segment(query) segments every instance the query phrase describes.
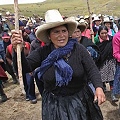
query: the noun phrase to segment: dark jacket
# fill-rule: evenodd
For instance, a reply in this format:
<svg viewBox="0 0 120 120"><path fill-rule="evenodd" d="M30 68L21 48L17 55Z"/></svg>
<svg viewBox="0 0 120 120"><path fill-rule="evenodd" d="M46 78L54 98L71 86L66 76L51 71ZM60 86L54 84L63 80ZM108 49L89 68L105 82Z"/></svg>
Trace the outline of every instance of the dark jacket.
<svg viewBox="0 0 120 120"><path fill-rule="evenodd" d="M81 43L85 48L90 47L92 47L97 53L98 54L96 58L94 58L92 59L96 62L99 58L100 54L99 56L99 50L98 46L91 41L91 40L84 36L82 36L80 41L80 45Z"/></svg>
<svg viewBox="0 0 120 120"><path fill-rule="evenodd" d="M102 87L102 83L98 68L96 66L94 62L90 56L86 49L83 45L76 43L74 46L74 48L71 53L71 55L68 60L67 63L72 67L73 71L73 75L72 80L67 84L69 85L60 87L56 86L55 79L55 70L54 66L51 66L44 74L42 78L42 79L44 83L44 87L47 91L51 91L54 93L63 95L65 94L70 95L75 93L81 90L87 83L87 76L89 77L93 84L94 84L95 88L98 87ZM53 49L52 44L51 44L41 47L38 48L29 54L27 58L24 56L24 52L22 52L22 62L23 72L27 72L25 73L31 72L41 65L41 63L50 53ZM16 53L14 53L13 60L14 62L12 63L17 64Z"/></svg>
<svg viewBox="0 0 120 120"><path fill-rule="evenodd" d="M106 60L114 59L113 58L113 52L112 41L113 37L109 35L108 36L109 38L110 39L102 42L99 41L99 42L95 44L99 47L100 53L100 57L97 63L98 67L102 66Z"/></svg>

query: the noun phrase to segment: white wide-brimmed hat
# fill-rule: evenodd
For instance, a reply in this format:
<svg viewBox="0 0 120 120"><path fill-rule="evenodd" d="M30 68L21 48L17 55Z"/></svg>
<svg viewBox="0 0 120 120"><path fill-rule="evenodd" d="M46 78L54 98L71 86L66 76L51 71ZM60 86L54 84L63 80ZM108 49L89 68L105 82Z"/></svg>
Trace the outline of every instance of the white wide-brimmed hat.
<svg viewBox="0 0 120 120"><path fill-rule="evenodd" d="M109 19L109 17L104 17L103 23L112 23L112 20Z"/></svg>
<svg viewBox="0 0 120 120"><path fill-rule="evenodd" d="M76 22L72 21L64 21L62 17L62 16L58 10L52 9L54 10L48 10L45 14L45 21L46 23L38 27L37 31L36 32L36 36L42 41L46 43L49 43L50 42L49 38L48 33L47 31L52 28L62 25L67 24L69 33L69 35L70 37L75 30L77 26Z"/></svg>
<svg viewBox="0 0 120 120"><path fill-rule="evenodd" d="M97 16L95 16L93 21L101 21L99 17Z"/></svg>

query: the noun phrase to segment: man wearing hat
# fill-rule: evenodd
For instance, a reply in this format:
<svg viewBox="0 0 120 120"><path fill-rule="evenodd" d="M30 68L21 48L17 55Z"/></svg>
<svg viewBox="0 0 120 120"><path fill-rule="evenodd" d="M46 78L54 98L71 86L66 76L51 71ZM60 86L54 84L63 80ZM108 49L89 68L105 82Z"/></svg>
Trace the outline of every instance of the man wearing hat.
<svg viewBox="0 0 120 120"><path fill-rule="evenodd" d="M13 67L12 64L9 63L13 63L12 62L12 58L9 58L8 56L7 45L8 47L11 43L10 37L11 38L9 34L5 32L2 34L2 38L5 51L6 56L6 60L4 61L6 61L5 68L4 69L12 76L13 82L15 85L17 83L17 79L15 73L15 71L13 71ZM11 62L9 62L10 60Z"/></svg>
<svg viewBox="0 0 120 120"><path fill-rule="evenodd" d="M76 22L72 21L73 20L68 21L64 21L61 15L58 10L48 10L45 14L45 19L46 23L42 25L37 29L36 34L39 39L48 44L46 46L38 48L29 54L27 58L24 55L22 45L22 35L14 31L12 34L12 41L14 52L14 65L16 60L16 52L15 54L17 44L21 45L22 59L22 64L24 68L24 72L30 72L36 69L36 73L38 77L38 79L43 81L44 85L44 90L42 94L42 120L83 120L87 119L98 120L104 120L99 107L98 104L102 104L105 100L105 96L102 89L102 84L100 76L98 69L94 63L88 52L84 46L78 43L76 39L69 38L75 30L77 26ZM88 74L96 90L94 96L90 89L87 85L87 80L86 78ZM94 110L94 115L92 114Z"/></svg>

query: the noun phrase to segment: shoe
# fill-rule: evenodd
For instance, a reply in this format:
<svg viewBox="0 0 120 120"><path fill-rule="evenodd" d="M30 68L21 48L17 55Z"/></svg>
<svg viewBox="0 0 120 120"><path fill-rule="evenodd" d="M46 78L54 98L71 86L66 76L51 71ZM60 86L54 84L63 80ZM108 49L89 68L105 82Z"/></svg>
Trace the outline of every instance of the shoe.
<svg viewBox="0 0 120 120"><path fill-rule="evenodd" d="M17 79L13 79L13 83L16 84L18 83L18 80Z"/></svg>
<svg viewBox="0 0 120 120"><path fill-rule="evenodd" d="M118 98L115 97L115 95L111 95L112 101L113 102L118 102Z"/></svg>
<svg viewBox="0 0 120 120"><path fill-rule="evenodd" d="M26 97L26 101L29 101L30 100L29 97Z"/></svg>
<svg viewBox="0 0 120 120"><path fill-rule="evenodd" d="M31 105L32 104L36 104L37 103L37 99L32 99L34 100L30 100Z"/></svg>
<svg viewBox="0 0 120 120"><path fill-rule="evenodd" d="M6 95L5 94L1 96L0 103L7 101L7 99L8 99Z"/></svg>

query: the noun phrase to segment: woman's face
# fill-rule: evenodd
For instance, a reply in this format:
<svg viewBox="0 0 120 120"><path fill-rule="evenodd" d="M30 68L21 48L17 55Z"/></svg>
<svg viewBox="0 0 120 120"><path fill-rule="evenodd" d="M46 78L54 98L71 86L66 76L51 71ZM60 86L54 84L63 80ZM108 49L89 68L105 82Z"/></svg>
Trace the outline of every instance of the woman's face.
<svg viewBox="0 0 120 120"><path fill-rule="evenodd" d="M108 32L105 30L101 30L100 35L99 35L102 40L107 40Z"/></svg>
<svg viewBox="0 0 120 120"><path fill-rule="evenodd" d="M109 22L106 22L105 25L109 30L111 25Z"/></svg>
<svg viewBox="0 0 120 120"><path fill-rule="evenodd" d="M54 44L55 48L63 47L67 44L68 40L68 32L67 28L63 25L56 27L50 30L50 34L49 37L53 44Z"/></svg>
<svg viewBox="0 0 120 120"><path fill-rule="evenodd" d="M98 20L96 21L95 22L96 26L98 26L102 23L100 22L102 21Z"/></svg>
<svg viewBox="0 0 120 120"><path fill-rule="evenodd" d="M80 29L77 28L73 33L71 37L74 38L78 40L79 43L81 39L81 33Z"/></svg>

